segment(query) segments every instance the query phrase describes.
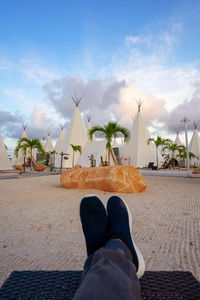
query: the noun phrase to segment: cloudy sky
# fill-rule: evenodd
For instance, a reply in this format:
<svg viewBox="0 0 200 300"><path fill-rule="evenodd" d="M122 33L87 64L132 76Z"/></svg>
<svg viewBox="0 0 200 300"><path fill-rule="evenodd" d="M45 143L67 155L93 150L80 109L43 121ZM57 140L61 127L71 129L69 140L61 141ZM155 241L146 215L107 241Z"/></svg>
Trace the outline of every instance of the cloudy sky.
<svg viewBox="0 0 200 300"><path fill-rule="evenodd" d="M180 131L183 140L183 125L180 121L185 116L191 120L189 127L193 130L192 122L200 119L200 0L175 0L171 1L155 0L110 0L102 1L84 0L70 1L60 0L56 1L52 0L7 0L0 3L0 131L7 145L11 149L15 147L16 143L22 132L22 124L28 124L27 130L29 137L43 137L49 132L55 142L61 124L69 124L74 108L74 104L71 98L76 91L78 96L83 96L79 107L85 122L87 113L93 114L92 125L101 125L110 120L115 120L124 126L131 127L133 118L137 112L136 99L143 99L142 112L143 118L152 136L159 134L174 138L176 131Z"/></svg>

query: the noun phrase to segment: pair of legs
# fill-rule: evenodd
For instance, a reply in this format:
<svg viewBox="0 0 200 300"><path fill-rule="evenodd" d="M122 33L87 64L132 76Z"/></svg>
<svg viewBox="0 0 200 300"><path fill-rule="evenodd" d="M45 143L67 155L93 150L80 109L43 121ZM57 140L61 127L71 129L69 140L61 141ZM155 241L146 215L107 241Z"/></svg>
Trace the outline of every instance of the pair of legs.
<svg viewBox="0 0 200 300"><path fill-rule="evenodd" d="M145 267L143 258L139 250L135 244L131 236L132 218L129 210L126 204L123 200L116 196L111 197L108 201L106 210L100 199L95 196L89 196L83 198L80 205L80 217L85 238L88 257L85 263L81 284L74 297L74 300L100 299L102 300L109 299L116 299L137 300L141 299L139 278L143 275Z"/></svg>

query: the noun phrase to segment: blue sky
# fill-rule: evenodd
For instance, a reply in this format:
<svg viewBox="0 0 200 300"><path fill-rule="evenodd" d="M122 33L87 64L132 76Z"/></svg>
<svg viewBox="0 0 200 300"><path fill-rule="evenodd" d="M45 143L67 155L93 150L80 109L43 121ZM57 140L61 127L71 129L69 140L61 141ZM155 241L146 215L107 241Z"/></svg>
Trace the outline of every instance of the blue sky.
<svg viewBox="0 0 200 300"><path fill-rule="evenodd" d="M176 130L180 130L179 120L186 112L193 121L200 118L200 69L200 33L200 1L165 1L161 0L131 1L74 1L54 0L32 1L8 0L0 2L0 131L10 148L14 147L17 138L21 133L21 123L29 123L30 136L38 135L40 137L50 131L54 139L58 133L60 123L69 122L74 107L70 97L74 90L84 96L80 108L84 116L89 110L95 115L95 120L104 122L110 118L118 119L123 125L131 126L131 115L135 115L137 109L134 98L143 98L144 119L152 135L160 133L167 135L174 135Z"/></svg>

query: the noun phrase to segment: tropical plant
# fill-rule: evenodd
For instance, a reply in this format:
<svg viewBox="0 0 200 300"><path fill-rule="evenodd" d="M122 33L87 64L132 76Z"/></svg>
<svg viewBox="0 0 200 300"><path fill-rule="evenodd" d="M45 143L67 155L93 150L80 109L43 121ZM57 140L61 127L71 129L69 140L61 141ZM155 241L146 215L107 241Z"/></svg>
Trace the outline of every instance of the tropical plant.
<svg viewBox="0 0 200 300"><path fill-rule="evenodd" d="M176 143L170 142L171 143L166 143L168 144L164 146L162 150L162 151L164 154L167 149L170 153L170 160L174 161L173 162L173 168L175 168L175 159L177 158L178 154L174 154L178 151L179 154L182 151L184 151L185 147L184 145L177 145Z"/></svg>
<svg viewBox="0 0 200 300"><path fill-rule="evenodd" d="M159 167L158 160L158 150L160 146L166 145L171 142L171 139L163 138L161 136L157 136L157 138L156 139L152 138L149 138L147 142L149 146L150 142L153 142L155 144L156 150L156 158L157 168Z"/></svg>
<svg viewBox="0 0 200 300"><path fill-rule="evenodd" d="M184 145L183 148L180 150L178 155L177 156L184 160L187 158L187 153L186 148ZM190 159L195 158L199 160L199 157L194 154L193 152L189 152L188 155L189 153L189 160L192 160Z"/></svg>
<svg viewBox="0 0 200 300"><path fill-rule="evenodd" d="M43 158L44 156L45 158L45 152L43 148L39 139L30 139L23 137L18 140L17 146L14 151L16 157L18 157L18 153L21 148L25 157L26 155L27 151L31 161L31 172L32 170L32 159L33 161L32 153L33 149L37 149L39 153L41 153Z"/></svg>
<svg viewBox="0 0 200 300"><path fill-rule="evenodd" d="M100 134L104 134L107 142L106 144L106 148L108 152L108 165L110 165L110 154L112 147L111 142L112 144L112 140L113 136L115 138L121 135L124 137L124 142L126 142L128 141L130 137L130 133L128 129L125 128L120 126L117 122L113 122L111 121L102 127L100 126L93 126L88 132L90 141L91 139L92 141L93 135L95 132L99 132Z"/></svg>
<svg viewBox="0 0 200 300"><path fill-rule="evenodd" d="M57 154L56 150L51 151L49 152L50 156L50 161L49 165L54 165L55 161L55 155Z"/></svg>
<svg viewBox="0 0 200 300"><path fill-rule="evenodd" d="M76 145L70 144L71 148L72 146L73 151L72 166L73 168L74 166L74 156L75 152L77 152L78 151L81 155L82 151L82 147L80 145Z"/></svg>

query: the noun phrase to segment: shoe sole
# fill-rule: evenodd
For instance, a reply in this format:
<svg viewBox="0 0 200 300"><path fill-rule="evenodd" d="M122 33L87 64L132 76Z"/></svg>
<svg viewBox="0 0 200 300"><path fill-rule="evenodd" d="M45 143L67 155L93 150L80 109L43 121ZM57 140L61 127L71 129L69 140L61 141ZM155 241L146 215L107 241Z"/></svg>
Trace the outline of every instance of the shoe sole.
<svg viewBox="0 0 200 300"><path fill-rule="evenodd" d="M138 278L138 279L142 277L144 273L145 269L145 264L144 259L140 251L136 245L132 236L132 233L131 235L132 241L137 255L138 261L138 269L136 273L136 274ZM132 230L132 216L128 206L125 201L121 199L124 203L128 212L129 222L130 234Z"/></svg>

